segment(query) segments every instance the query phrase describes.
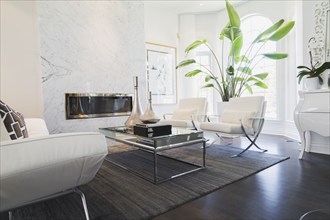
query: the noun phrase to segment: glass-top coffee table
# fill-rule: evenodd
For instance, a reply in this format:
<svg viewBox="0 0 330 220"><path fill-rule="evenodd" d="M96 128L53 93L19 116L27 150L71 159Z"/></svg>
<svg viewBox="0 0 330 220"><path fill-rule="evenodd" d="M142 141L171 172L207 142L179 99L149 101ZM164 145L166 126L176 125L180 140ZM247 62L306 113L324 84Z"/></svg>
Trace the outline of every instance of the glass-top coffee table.
<svg viewBox="0 0 330 220"><path fill-rule="evenodd" d="M197 171L206 167L205 166L206 141L204 138L202 131L191 130L172 127L172 134L156 137L144 137L133 134L133 130L123 126L124 127L116 127L100 128L99 131L105 135L109 139L135 147L140 152L145 155L135 156L136 160L142 160L146 159L149 160L149 167L152 171L151 175L146 175L145 169L148 169L148 164L139 170L134 169L136 165L129 167L131 158L129 157L124 157L121 162L116 159L116 155L109 154L106 158L106 160L143 178L156 184L190 173ZM186 146L195 144L202 144L201 155L201 164L198 164L190 162L170 156L163 155L162 152L172 149ZM164 170L169 170L173 171L169 176L159 175Z"/></svg>

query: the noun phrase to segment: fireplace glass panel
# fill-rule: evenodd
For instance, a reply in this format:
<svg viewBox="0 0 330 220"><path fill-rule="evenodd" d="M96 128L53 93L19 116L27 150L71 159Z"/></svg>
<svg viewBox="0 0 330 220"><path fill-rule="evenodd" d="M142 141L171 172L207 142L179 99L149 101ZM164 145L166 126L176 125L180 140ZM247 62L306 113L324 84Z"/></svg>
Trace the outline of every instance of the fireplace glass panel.
<svg viewBox="0 0 330 220"><path fill-rule="evenodd" d="M66 118L69 119L91 118L102 117L123 116L130 115L132 108L132 96L124 94L82 94L73 93L69 94L66 94Z"/></svg>

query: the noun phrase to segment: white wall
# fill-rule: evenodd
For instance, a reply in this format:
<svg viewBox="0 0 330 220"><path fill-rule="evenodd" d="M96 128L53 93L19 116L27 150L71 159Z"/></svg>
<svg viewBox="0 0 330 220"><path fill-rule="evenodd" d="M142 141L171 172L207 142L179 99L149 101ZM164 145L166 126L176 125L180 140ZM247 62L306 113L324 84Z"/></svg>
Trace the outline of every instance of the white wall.
<svg viewBox="0 0 330 220"><path fill-rule="evenodd" d="M143 3L139 2L107 1L39 1L40 30L43 86L44 102L45 109L44 113L46 121L51 133L56 133L72 131L97 131L99 127L122 126L128 117L112 117L87 119L65 120L65 93L83 93L87 92L98 93L133 93L133 76L139 76L139 93L142 106L146 107L146 85L144 43L144 10Z"/></svg>
<svg viewBox="0 0 330 220"><path fill-rule="evenodd" d="M177 49L177 55L180 50L178 46L178 14L174 11L168 10L158 6L154 4L150 4L146 3L144 9L145 34L145 41L148 42L163 45L174 47ZM153 109L156 114L160 117L165 113L173 112L173 110L176 106L176 104L170 105L157 105L153 104ZM179 91L181 87L179 83L180 77L177 73L177 93L180 98L180 91Z"/></svg>
<svg viewBox="0 0 330 220"><path fill-rule="evenodd" d="M1 7L1 43L0 47L1 51L1 95L1 100L6 103L17 111L21 112L26 117L43 117L43 107L41 87L40 53L38 17L36 11L37 9L35 1L0 1Z"/></svg>

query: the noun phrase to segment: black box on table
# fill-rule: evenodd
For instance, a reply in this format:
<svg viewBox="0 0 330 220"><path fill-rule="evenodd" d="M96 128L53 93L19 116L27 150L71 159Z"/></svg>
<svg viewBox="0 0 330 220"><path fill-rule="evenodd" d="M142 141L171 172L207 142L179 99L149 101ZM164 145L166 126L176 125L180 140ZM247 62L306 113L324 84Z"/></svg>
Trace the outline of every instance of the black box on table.
<svg viewBox="0 0 330 220"><path fill-rule="evenodd" d="M159 136L168 135L172 134L172 125L166 125L148 124L137 124L133 127L133 131L135 135L137 135L145 137L155 137Z"/></svg>

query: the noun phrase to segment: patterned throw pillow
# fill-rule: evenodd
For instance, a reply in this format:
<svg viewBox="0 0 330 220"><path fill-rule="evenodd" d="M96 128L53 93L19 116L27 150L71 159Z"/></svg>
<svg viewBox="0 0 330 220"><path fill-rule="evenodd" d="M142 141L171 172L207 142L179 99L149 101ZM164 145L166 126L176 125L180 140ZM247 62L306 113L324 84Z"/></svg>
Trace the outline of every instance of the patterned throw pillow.
<svg viewBox="0 0 330 220"><path fill-rule="evenodd" d="M26 138L28 137L28 133L26 127L23 115L18 112L17 112L0 100L0 106L1 120L5 127L11 140ZM3 133L3 132L4 131L0 132Z"/></svg>

